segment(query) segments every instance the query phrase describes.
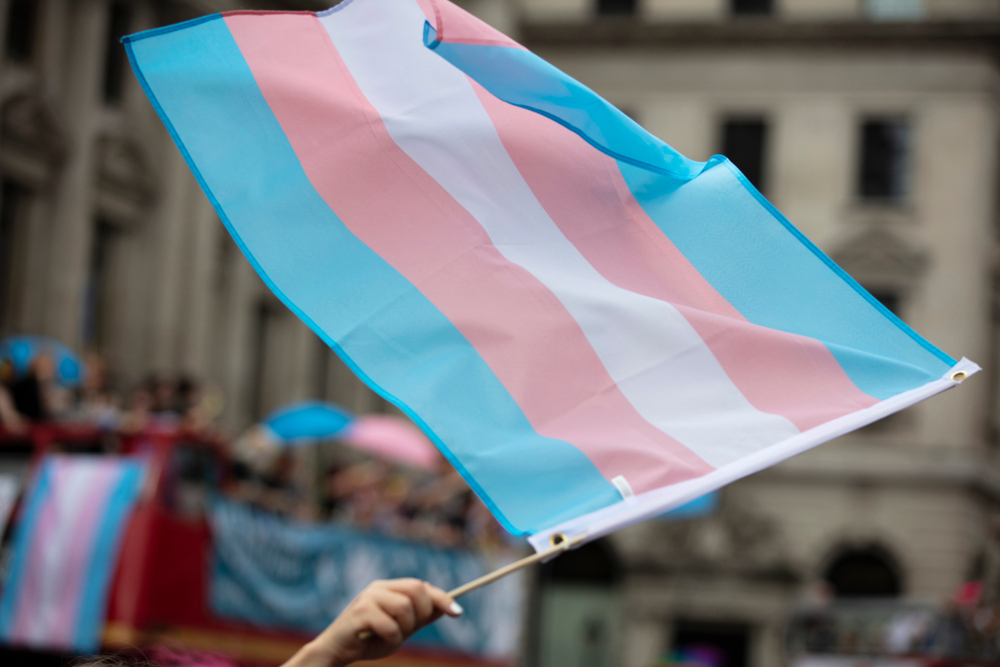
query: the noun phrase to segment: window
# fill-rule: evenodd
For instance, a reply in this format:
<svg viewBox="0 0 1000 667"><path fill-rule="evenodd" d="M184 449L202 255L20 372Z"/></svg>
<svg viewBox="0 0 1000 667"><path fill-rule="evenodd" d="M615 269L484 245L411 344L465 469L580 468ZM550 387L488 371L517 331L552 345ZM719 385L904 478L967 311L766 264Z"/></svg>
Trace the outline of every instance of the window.
<svg viewBox="0 0 1000 667"><path fill-rule="evenodd" d="M772 13L773 9L773 4L772 0L731 0L730 8L733 15L768 15Z"/></svg>
<svg viewBox="0 0 1000 667"><path fill-rule="evenodd" d="M902 298L899 291L888 287L880 287L878 288L868 288L869 293L887 309L898 317L901 317L900 312Z"/></svg>
<svg viewBox="0 0 1000 667"><path fill-rule="evenodd" d="M860 198L866 200L899 201L907 196L908 182L907 182L911 132L909 122L903 118L869 118L862 123L861 132L860 161L858 183L858 193Z"/></svg>
<svg viewBox="0 0 1000 667"><path fill-rule="evenodd" d="M636 13L636 0L598 0L597 5L597 13L600 15L631 15Z"/></svg>
<svg viewBox="0 0 1000 667"><path fill-rule="evenodd" d="M621 582L623 575L622 564L611 543L604 539L598 539L579 548L565 553L563 557L549 562L542 566L540 576L545 583L581 584L613 586Z"/></svg>
<svg viewBox="0 0 1000 667"><path fill-rule="evenodd" d="M103 90L105 102L111 104L117 103L121 98L125 72L126 53L120 39L128 33L131 16L130 6L124 2L117 1L111 3L109 7Z"/></svg>
<svg viewBox="0 0 1000 667"><path fill-rule="evenodd" d="M924 19L926 13L924 0L866 0L864 4L865 10L869 17L874 20L895 21L908 21Z"/></svg>
<svg viewBox="0 0 1000 667"><path fill-rule="evenodd" d="M745 667L749 666L751 626L745 624L735 623L692 621L681 620L675 624L673 634L671 664L717 664L729 667Z"/></svg>
<svg viewBox="0 0 1000 667"><path fill-rule="evenodd" d="M16 249L18 242L19 222L26 204L28 192L14 181L4 180L2 184L2 193L0 193L0 330L8 330L10 326L10 317L17 290L16 280L18 259Z"/></svg>
<svg viewBox="0 0 1000 667"><path fill-rule="evenodd" d="M831 563L824 578L832 587L836 597L896 597L902 595L902 584L898 569L893 558L878 547L851 548L843 552Z"/></svg>
<svg viewBox="0 0 1000 667"><path fill-rule="evenodd" d="M36 34L37 0L11 0L8 11L5 45L7 57L16 62L25 62L30 61L34 53L35 39Z"/></svg>
<svg viewBox="0 0 1000 667"><path fill-rule="evenodd" d="M722 136L722 154L730 159L759 191L765 192L765 180L767 125L762 118L733 118L724 122Z"/></svg>

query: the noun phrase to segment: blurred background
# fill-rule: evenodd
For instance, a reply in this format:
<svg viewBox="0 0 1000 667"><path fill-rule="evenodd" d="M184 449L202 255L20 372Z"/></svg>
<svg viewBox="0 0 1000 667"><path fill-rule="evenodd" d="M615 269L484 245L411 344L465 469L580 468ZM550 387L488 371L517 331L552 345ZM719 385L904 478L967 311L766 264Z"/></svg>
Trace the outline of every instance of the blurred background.
<svg viewBox="0 0 1000 667"><path fill-rule="evenodd" d="M797 226L894 313L952 356L973 358L985 368L960 392L950 392L732 485L691 513L645 522L558 560L527 578L517 649L503 660L532 667L641 667L665 663L730 667L807 666L899 664L997 664L1000 591L1000 472L996 374L1000 84L1000 0L469 0L460 4L590 87L684 154L699 161L723 153ZM232 439L282 405L307 399L333 402L356 414L401 414L364 386L332 352L267 290L226 232L133 76L119 38L127 34L233 8L319 10L331 2L299 0L0 0L0 336L42 334L87 357L93 383L74 408L45 404L26 421L54 420L73 408L79 418L142 430L157 413L171 412L189 428ZM458 534L432 527L459 525L447 516L422 532L392 533L408 540L434 536L440 547L517 545L485 528L464 537L465 525L485 525L468 499ZM373 462L327 458L328 486L351 465L360 479ZM435 497L459 497L444 481ZM398 484L383 469L377 484ZM7 467L23 478L25 462Z"/></svg>

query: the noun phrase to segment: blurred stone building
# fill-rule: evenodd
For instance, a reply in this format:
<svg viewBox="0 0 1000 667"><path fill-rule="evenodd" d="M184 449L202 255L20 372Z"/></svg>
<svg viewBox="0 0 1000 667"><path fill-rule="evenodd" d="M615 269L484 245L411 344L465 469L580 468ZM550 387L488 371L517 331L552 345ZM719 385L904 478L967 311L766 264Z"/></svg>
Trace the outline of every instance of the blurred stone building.
<svg viewBox="0 0 1000 667"><path fill-rule="evenodd" d="M797 604L822 587L840 595L902 596L943 600L964 580L985 578L989 595L1000 594L1000 550L995 531L1000 513L1000 467L996 462L995 292L1000 0L472 0L464 5L607 98L683 153L700 161L715 153L727 154L785 215L896 313L946 352L976 360L987 369L960 391L944 395L726 488L713 515L695 520L646 522L602 542L596 566L552 572L537 606L527 661L538 665L583 664L643 667L685 641L714 641L728 646L731 667L780 665L785 624ZM235 430L289 399L325 397L362 412L386 408L262 285L227 234L132 76L117 38L124 34L239 5L315 9L334 1L0 0L0 333L39 333L106 354L122 388L153 372L190 373L217 385L229 399L223 419Z"/></svg>
<svg viewBox="0 0 1000 667"><path fill-rule="evenodd" d="M684 154L702 161L714 153L727 154L786 216L893 311L949 354L980 360L988 370L965 386L724 489L714 515L692 521L652 521L621 532L611 540L622 570L622 665L649 665L667 649L689 641L724 644L739 665L781 665L784 628L794 607L823 587L836 595L903 596L945 601L964 580L987 577L989 594L998 595L998 548L994 532L1000 489L996 459L995 374L989 371L996 343L994 294L1000 2L980 0L528 0L516 22L523 44L593 88Z"/></svg>
<svg viewBox="0 0 1000 667"><path fill-rule="evenodd" d="M118 41L122 35L252 3L211 0L180 2L141 0L0 0L0 35L5 36L0 57L0 159L3 179L0 241L0 331L51 335L77 349L97 349L105 355L122 390L151 373L187 374L207 381L221 389L228 402L222 417L230 428L241 428L274 407L292 400L322 395L360 411L378 411L384 403L364 386L267 290L230 239L131 72L124 49ZM260 6L298 8L295 3L269 3Z"/></svg>

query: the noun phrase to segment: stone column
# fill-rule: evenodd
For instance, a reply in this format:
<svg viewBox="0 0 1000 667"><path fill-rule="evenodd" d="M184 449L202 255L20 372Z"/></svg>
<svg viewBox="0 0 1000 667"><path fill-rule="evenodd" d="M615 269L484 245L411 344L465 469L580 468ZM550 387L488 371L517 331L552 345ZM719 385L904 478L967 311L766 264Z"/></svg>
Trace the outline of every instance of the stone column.
<svg viewBox="0 0 1000 667"><path fill-rule="evenodd" d="M39 33L40 37L36 52L36 65L41 81L43 97L49 101L61 100L66 91L66 67L71 65L73 58L66 50L68 42L67 38L68 22L70 11L68 0L41 0L38 12ZM103 70L103 49L99 49L98 64L99 72ZM107 28L101 28L102 35L98 42L103 41L103 31ZM59 120L68 121L62 114ZM73 108L68 106L63 106L64 110Z"/></svg>
<svg viewBox="0 0 1000 667"><path fill-rule="evenodd" d="M44 187L41 192L31 198L27 215L25 261L25 283L21 289L21 303L14 321L16 331L31 333L41 331L43 327L45 284L52 271L49 254L50 238L49 225L51 209Z"/></svg>
<svg viewBox="0 0 1000 667"><path fill-rule="evenodd" d="M634 618L627 618L624 629L623 654L622 664L626 667L645 667L656 664L666 649L666 623L658 617L643 616Z"/></svg>
<svg viewBox="0 0 1000 667"><path fill-rule="evenodd" d="M223 417L227 427L234 430L245 428L250 422L249 406L255 388L251 386L253 368L251 358L255 320L257 311L260 281L249 263L240 255L234 259L230 271L230 285L225 294L225 303L221 305L226 316L218 319L221 330L219 353L222 357L220 383L226 399L226 409Z"/></svg>
<svg viewBox="0 0 1000 667"><path fill-rule="evenodd" d="M226 233L209 201L200 193L192 193L195 200L194 213L190 216L187 253L190 258L186 305L182 330L184 341L180 363L182 371L204 379L209 364L211 328L214 287L213 282L218 254L219 235Z"/></svg>
<svg viewBox="0 0 1000 667"><path fill-rule="evenodd" d="M115 348L109 350L109 361L123 390L133 385L152 369L150 361L148 328L152 306L149 298L154 279L149 270L151 259L156 253L156 233L151 227L153 219L139 223L123 232L118 240L117 250L121 263L115 297L122 315L116 322Z"/></svg>
<svg viewBox="0 0 1000 667"><path fill-rule="evenodd" d="M153 260L152 310L149 333L150 347L150 358L153 368L159 371L172 371L176 368L179 349L179 325L183 281L187 264L183 246L185 222L192 212L192 196L197 185L179 150L173 149L165 152L164 158L162 187L159 196L158 210L150 221L154 226L156 238Z"/></svg>
<svg viewBox="0 0 1000 667"><path fill-rule="evenodd" d="M51 265L45 314L45 332L73 347L81 344L84 297L87 285L93 229L93 167L95 148L94 136L101 118L100 94L107 20L106 2L102 0L81 0L72 6L70 22L74 29L67 35L68 52L63 108L70 110L65 119L67 127L67 157L56 186L52 231Z"/></svg>
<svg viewBox="0 0 1000 667"><path fill-rule="evenodd" d="M289 315L295 319L295 323L291 337L291 346L289 360L292 365L291 392L287 398L288 401L309 399L313 397L316 380L316 364L320 362L319 347L316 334L303 322L293 314Z"/></svg>

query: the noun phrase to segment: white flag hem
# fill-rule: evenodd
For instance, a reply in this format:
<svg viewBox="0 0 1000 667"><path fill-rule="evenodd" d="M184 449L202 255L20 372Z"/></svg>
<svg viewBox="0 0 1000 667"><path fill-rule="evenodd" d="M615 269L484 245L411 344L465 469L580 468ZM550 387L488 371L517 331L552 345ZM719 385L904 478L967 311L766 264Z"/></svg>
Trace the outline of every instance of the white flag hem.
<svg viewBox="0 0 1000 667"><path fill-rule="evenodd" d="M663 488L652 490L565 522L530 536L529 541L536 551L550 549L550 536L561 533L567 540L586 535L582 544L620 529L657 516L744 477L764 469L823 443L881 419L953 387L981 369L973 361L963 358L940 379L877 403L868 408L835 419L717 469L703 476ZM966 373L961 379L953 380L953 376L960 372Z"/></svg>

